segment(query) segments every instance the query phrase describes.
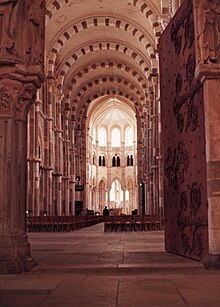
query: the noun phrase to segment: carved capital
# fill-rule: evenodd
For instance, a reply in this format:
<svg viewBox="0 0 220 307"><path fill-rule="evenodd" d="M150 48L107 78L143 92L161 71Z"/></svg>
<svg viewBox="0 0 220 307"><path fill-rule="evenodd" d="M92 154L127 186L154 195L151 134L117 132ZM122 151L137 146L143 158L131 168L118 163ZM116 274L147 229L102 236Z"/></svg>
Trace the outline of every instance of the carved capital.
<svg viewBox="0 0 220 307"><path fill-rule="evenodd" d="M18 119L25 119L27 115L29 109L32 103L35 101L36 97L36 89L32 83L23 84L18 82L10 82L10 80L7 81L9 82L4 81L0 81L0 116L8 116L12 117L12 116Z"/></svg>
<svg viewBox="0 0 220 307"><path fill-rule="evenodd" d="M27 115L30 107L32 103L34 103L36 99L36 88L32 85L34 84L26 84L22 86L18 94L16 104L15 102L14 111L14 116L17 118L26 118Z"/></svg>

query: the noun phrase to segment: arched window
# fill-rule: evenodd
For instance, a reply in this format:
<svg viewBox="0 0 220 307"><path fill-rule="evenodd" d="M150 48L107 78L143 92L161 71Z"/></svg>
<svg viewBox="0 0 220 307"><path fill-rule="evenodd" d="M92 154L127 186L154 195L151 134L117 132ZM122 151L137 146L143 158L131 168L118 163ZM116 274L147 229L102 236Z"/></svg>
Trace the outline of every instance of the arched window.
<svg viewBox="0 0 220 307"><path fill-rule="evenodd" d="M120 158L121 157L117 156L117 165L119 168L120 164Z"/></svg>
<svg viewBox="0 0 220 307"><path fill-rule="evenodd" d="M106 146L106 132L105 128L101 127L103 128L100 128L98 132L98 136L99 146Z"/></svg>
<svg viewBox="0 0 220 307"><path fill-rule="evenodd" d="M127 127L126 131L125 132L125 146L132 146L133 144L133 131L131 127Z"/></svg>
<svg viewBox="0 0 220 307"><path fill-rule="evenodd" d="M117 157L113 156L112 161L112 166L115 167L116 165L116 158Z"/></svg>
<svg viewBox="0 0 220 307"><path fill-rule="evenodd" d="M99 156L99 166L105 166L105 156Z"/></svg>
<svg viewBox="0 0 220 307"><path fill-rule="evenodd" d="M133 166L133 155L128 155L127 158L127 166Z"/></svg>
<svg viewBox="0 0 220 307"><path fill-rule="evenodd" d="M120 165L120 157L118 155L114 155L116 156L113 156L112 161L112 166L115 167L115 166L119 167Z"/></svg>
<svg viewBox="0 0 220 307"><path fill-rule="evenodd" d="M111 134L111 139L112 147L120 147L121 143L121 137L119 128L113 128Z"/></svg>

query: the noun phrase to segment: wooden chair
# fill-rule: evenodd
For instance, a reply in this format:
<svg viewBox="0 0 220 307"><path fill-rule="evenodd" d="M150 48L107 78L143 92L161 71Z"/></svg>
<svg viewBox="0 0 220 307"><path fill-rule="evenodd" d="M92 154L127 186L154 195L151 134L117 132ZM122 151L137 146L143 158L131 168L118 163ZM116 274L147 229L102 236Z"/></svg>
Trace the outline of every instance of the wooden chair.
<svg viewBox="0 0 220 307"><path fill-rule="evenodd" d="M114 216L105 216L104 219L104 229L105 233L107 231L113 231L114 229L115 222L114 220Z"/></svg>
<svg viewBox="0 0 220 307"><path fill-rule="evenodd" d="M114 216L114 230L117 231L119 230L120 231L124 230L123 229L123 222L124 216L120 215L116 215L118 216Z"/></svg>
<svg viewBox="0 0 220 307"><path fill-rule="evenodd" d="M143 215L141 221L141 230L148 231L146 230L151 230L151 222L150 215Z"/></svg>
<svg viewBox="0 0 220 307"><path fill-rule="evenodd" d="M123 219L123 230L125 231L130 230L131 232L132 228L132 222L133 224L132 216L130 215L125 215Z"/></svg>
<svg viewBox="0 0 220 307"><path fill-rule="evenodd" d="M141 223L143 218L142 215L134 215L133 218L133 227L132 227L135 231L138 230L140 231L141 229Z"/></svg>
<svg viewBox="0 0 220 307"><path fill-rule="evenodd" d="M161 217L158 215L152 215L151 220L151 230L161 230Z"/></svg>

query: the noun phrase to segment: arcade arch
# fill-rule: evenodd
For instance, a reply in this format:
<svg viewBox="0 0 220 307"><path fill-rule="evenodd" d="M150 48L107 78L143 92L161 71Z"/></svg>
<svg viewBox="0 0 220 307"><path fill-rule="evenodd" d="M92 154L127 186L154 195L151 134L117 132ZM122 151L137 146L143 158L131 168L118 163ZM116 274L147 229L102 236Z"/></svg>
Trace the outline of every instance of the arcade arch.
<svg viewBox="0 0 220 307"><path fill-rule="evenodd" d="M88 181L87 193L89 196L94 188L91 183L95 181L99 183L97 194L96 206L88 200L87 204L89 209L97 210L98 207L102 211L106 205L110 209L126 214L131 214L133 209L138 210L138 198L137 175L137 125L135 113L135 109L131 101L112 97L113 98L100 98L90 104L87 111L87 121L86 123L88 132L87 147L87 156L90 157L94 154L99 157L99 163L94 164L92 159L88 159L87 171L87 183ZM130 184L132 187L132 197L137 200L130 203L130 198L128 192ZM127 164L127 157L129 153L133 163ZM126 139L129 135L129 143L126 145ZM126 184L128 176L129 178L129 185ZM93 141L93 136L95 136L96 142ZM135 208L133 207L135 203Z"/></svg>

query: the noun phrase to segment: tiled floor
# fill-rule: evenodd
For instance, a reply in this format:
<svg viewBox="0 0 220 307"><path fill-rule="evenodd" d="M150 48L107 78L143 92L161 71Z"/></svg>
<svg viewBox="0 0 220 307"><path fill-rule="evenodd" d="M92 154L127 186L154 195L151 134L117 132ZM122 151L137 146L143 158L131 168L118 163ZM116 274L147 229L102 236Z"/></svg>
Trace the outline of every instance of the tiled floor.
<svg viewBox="0 0 220 307"><path fill-rule="evenodd" d="M161 306L190 306L195 307L199 306L210 307L220 306L220 271L206 271L200 263L164 251L163 232L120 232L104 233L102 223L91 227L69 233L30 233L29 238L32 248L32 256L39 262L34 272L21 275L0 276L0 306L30 307L35 306L80 306L130 307Z"/></svg>

